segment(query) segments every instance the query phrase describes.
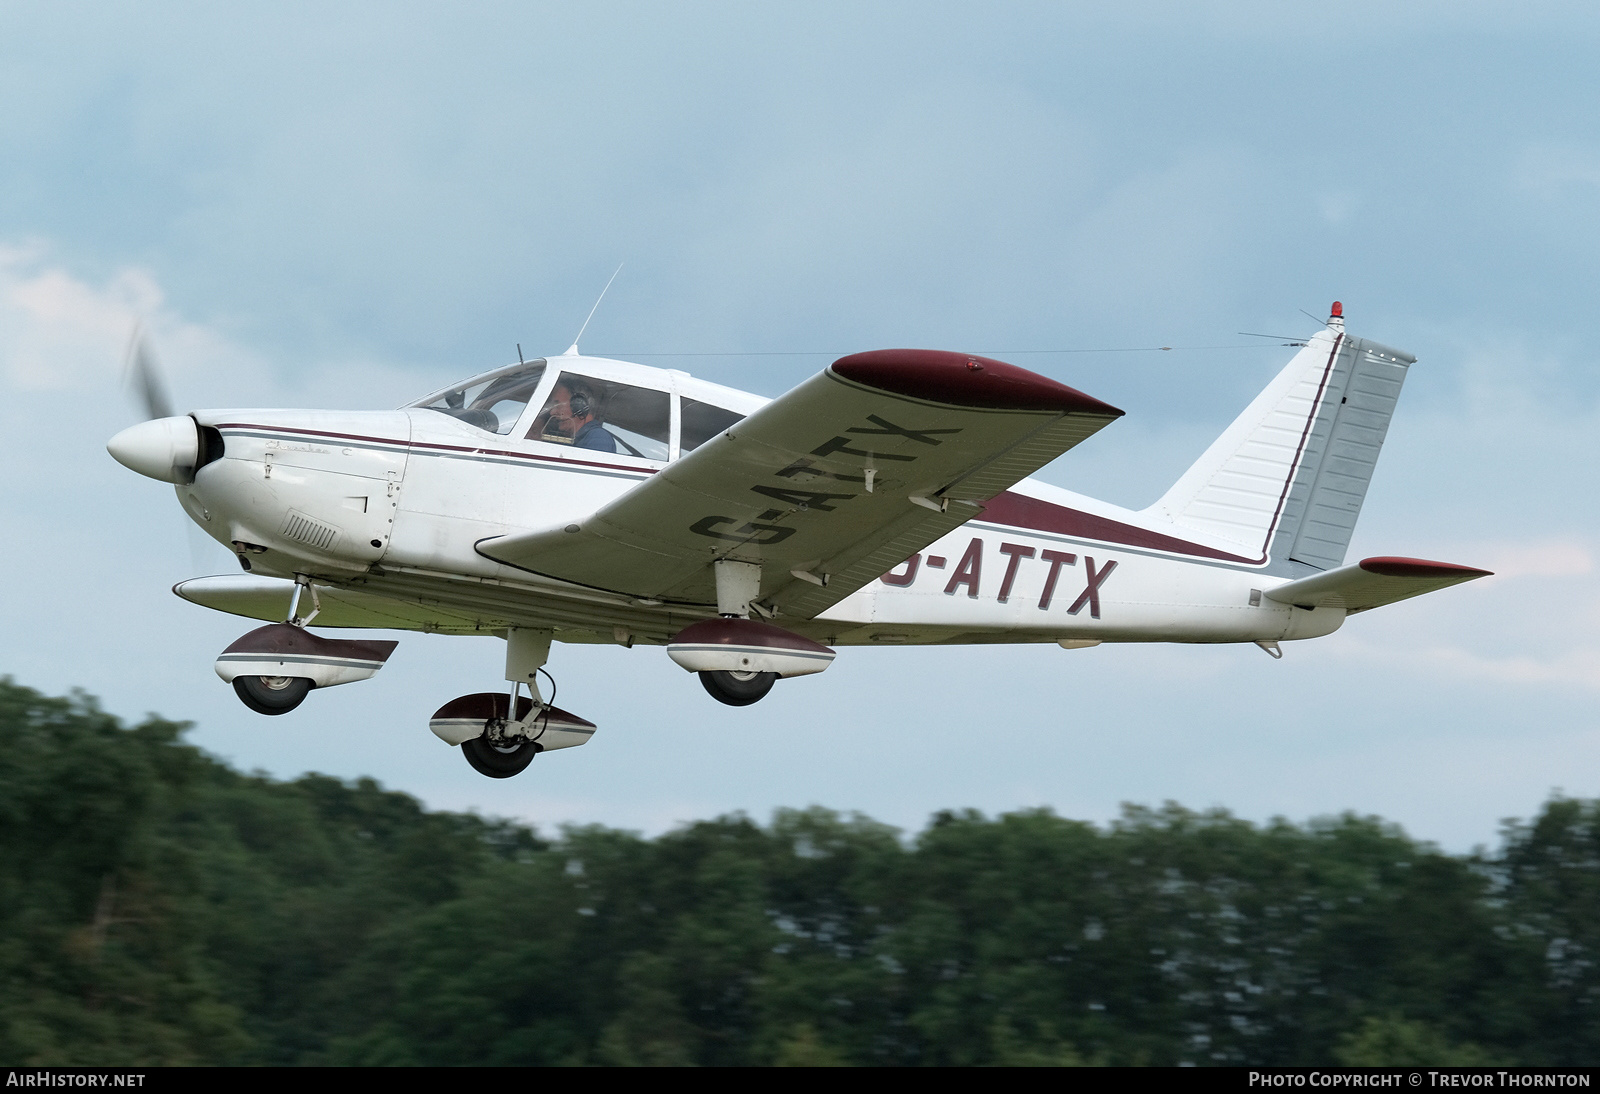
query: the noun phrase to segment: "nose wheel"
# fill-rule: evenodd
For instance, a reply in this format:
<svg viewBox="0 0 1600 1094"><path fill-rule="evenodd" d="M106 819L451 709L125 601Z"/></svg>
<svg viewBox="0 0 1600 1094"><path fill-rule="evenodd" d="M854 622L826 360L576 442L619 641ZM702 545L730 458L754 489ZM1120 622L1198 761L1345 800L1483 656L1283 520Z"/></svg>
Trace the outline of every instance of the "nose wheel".
<svg viewBox="0 0 1600 1094"><path fill-rule="evenodd" d="M778 678L776 673L720 670L698 672L699 677L706 691L720 702L732 706L745 706L753 704L766 696Z"/></svg>
<svg viewBox="0 0 1600 1094"><path fill-rule="evenodd" d="M287 713L299 706L312 688L314 682L304 677L241 675L233 678L233 686L237 694L247 707L258 713L266 715L279 715Z"/></svg>
<svg viewBox="0 0 1600 1094"><path fill-rule="evenodd" d="M436 737L453 746L459 746L469 765L478 773L491 778L510 778L525 770L536 755L585 744L595 731L594 724L551 705L541 705L536 711L530 696L517 696L517 719L509 720L510 696L502 692L463 695L445 704L430 718L429 727Z"/></svg>
<svg viewBox="0 0 1600 1094"><path fill-rule="evenodd" d="M485 735L462 742L461 746L463 754L471 767L480 774L493 778L509 778L522 772L542 749L539 744L528 740L497 740Z"/></svg>

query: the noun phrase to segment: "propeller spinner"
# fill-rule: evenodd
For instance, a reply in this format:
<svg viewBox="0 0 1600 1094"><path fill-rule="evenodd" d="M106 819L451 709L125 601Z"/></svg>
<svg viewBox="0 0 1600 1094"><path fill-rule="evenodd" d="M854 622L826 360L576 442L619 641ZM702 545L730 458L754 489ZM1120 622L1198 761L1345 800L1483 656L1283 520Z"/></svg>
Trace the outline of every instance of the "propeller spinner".
<svg viewBox="0 0 1600 1094"><path fill-rule="evenodd" d="M189 415L176 415L155 355L141 329L136 328L129 346L127 361L128 383L139 398L148 419L115 435L107 444L109 454L127 468L150 478L174 484L192 484L197 467L209 461L207 440L197 422Z"/></svg>

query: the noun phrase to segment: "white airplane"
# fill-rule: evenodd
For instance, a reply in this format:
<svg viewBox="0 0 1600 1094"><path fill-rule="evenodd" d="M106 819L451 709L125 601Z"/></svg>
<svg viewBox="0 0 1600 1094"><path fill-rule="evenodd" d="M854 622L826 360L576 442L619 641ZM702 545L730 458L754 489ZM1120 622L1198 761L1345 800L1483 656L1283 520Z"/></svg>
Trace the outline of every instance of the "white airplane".
<svg viewBox="0 0 1600 1094"><path fill-rule="evenodd" d="M153 418L114 436L107 449L129 469L174 485L181 506L205 532L234 551L244 574L185 580L173 590L188 602L272 623L246 634L221 654L215 668L253 711L276 715L295 709L311 690L371 677L397 643L321 637L308 626L498 635L506 639L505 692L468 694L443 705L429 724L482 774L502 778L521 772L537 753L586 743L596 727L543 701L538 685L553 641L660 646L723 704L754 704L780 679L825 671L839 646L1052 643L1071 649L1111 642L1254 643L1278 658L1281 642L1329 635L1351 614L1484 576L1480 568L1386 556L1344 565L1344 556L1412 355L1346 334L1338 302L1328 323L1162 497L1144 510L1128 510L1026 478L1124 413L1072 388L998 360L937 350L886 350L850 355L773 401L671 371L568 352L489 371L394 411L212 410L174 416L151 395Z"/></svg>

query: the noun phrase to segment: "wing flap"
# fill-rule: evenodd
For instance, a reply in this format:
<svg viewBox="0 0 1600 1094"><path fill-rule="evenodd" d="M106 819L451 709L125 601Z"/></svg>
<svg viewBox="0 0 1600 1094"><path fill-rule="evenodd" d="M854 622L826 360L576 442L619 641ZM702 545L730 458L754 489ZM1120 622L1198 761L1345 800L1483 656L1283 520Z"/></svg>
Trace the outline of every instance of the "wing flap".
<svg viewBox="0 0 1600 1094"><path fill-rule="evenodd" d="M985 501L996 496L1077 445L1107 424L1107 420L1097 420L1087 415L1069 415L1040 429L1020 443L995 457L943 490L945 497Z"/></svg>
<svg viewBox="0 0 1600 1094"><path fill-rule="evenodd" d="M477 549L491 559L560 580L644 599L714 605L713 561L729 558L762 565L764 604L802 618L813 616L982 510L978 503L997 494L1109 423L1122 412L1051 380L1001 362L938 351L883 351L846 357L580 522L539 532L484 540Z"/></svg>
<svg viewBox="0 0 1600 1094"><path fill-rule="evenodd" d="M1266 597L1278 602L1311 607L1338 607L1352 613L1386 605L1492 574L1488 571L1454 564L1399 557L1373 557L1355 564L1307 577L1267 590Z"/></svg>

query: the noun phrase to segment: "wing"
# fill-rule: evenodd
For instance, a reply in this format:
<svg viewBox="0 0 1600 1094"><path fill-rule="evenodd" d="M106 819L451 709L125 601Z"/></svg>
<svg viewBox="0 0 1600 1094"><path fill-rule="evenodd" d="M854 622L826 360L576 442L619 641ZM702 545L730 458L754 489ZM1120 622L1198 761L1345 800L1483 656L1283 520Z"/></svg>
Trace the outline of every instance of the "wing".
<svg viewBox="0 0 1600 1094"><path fill-rule="evenodd" d="M982 511L982 504L1100 429L1123 412L1046 378L996 360L938 351L890 350L847 356L580 522L541 532L483 540L477 548L486 557L552 578L644 599L699 605L716 604L713 561L726 558L762 565L761 606L799 619L811 618Z"/></svg>
<svg viewBox="0 0 1600 1094"><path fill-rule="evenodd" d="M1352 613L1382 606L1464 582L1491 575L1489 571L1452 564L1397 557L1375 557L1347 566L1290 582L1267 591L1266 596L1273 601L1311 607L1341 607Z"/></svg>

